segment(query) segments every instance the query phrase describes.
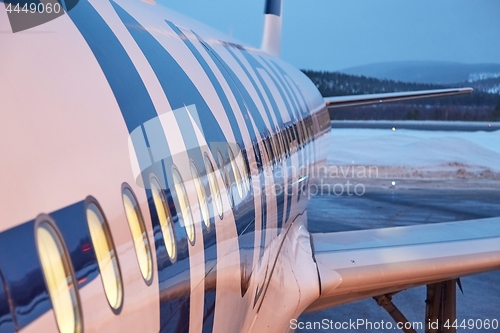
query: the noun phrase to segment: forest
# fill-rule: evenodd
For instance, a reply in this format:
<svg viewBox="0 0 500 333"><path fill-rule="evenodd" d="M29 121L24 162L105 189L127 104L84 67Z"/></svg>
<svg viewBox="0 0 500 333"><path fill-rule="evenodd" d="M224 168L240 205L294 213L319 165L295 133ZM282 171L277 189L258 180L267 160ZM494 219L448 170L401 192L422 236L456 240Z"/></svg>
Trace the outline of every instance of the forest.
<svg viewBox="0 0 500 333"><path fill-rule="evenodd" d="M362 76L357 76L334 72L302 70L310 78L324 97L409 91L439 89L458 87L472 87L476 90L470 95L443 98L427 99L399 103L346 108L330 110L330 117L334 120L449 120L472 121L500 121L500 94L485 92L477 83L463 82L446 86L440 85L402 82L389 80L383 80Z"/></svg>

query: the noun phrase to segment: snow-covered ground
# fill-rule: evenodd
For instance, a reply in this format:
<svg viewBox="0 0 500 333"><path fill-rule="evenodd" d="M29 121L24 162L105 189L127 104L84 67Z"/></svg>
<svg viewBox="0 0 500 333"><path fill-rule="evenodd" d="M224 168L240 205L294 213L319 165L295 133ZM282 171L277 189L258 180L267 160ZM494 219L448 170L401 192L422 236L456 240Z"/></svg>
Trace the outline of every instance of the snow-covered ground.
<svg viewBox="0 0 500 333"><path fill-rule="evenodd" d="M500 174L500 131L490 132L469 132L402 130L380 129L332 129L331 136L331 144L327 162L331 166L345 166L350 165L383 167L382 170L399 172L412 170L411 174L418 175L419 171L434 172L434 177L442 177L447 178L448 174L457 175L473 175L497 178Z"/></svg>
<svg viewBox="0 0 500 333"><path fill-rule="evenodd" d="M365 196L332 194L330 186L327 195L313 197L309 207L309 227L317 232L329 232L408 225L419 223L435 223L498 216L500 192L500 131L490 132L467 132L373 129L332 129L328 163L334 183L344 184L343 171L353 183L369 185ZM461 278L464 293L457 293L457 316L458 320L500 320L500 270ZM320 322L324 320L343 323L360 319L372 322L395 322L372 298L304 315L299 317L300 322ZM424 286L400 292L393 300L411 323L424 321L426 291ZM295 332L378 332L385 333L402 331L394 329L349 329L300 329ZM362 178L352 175L345 167L361 166L353 170L366 170L365 166L376 166L380 172L377 178ZM458 332L500 332L498 328L487 330L470 330L458 328ZM395 179L397 185L390 186Z"/></svg>

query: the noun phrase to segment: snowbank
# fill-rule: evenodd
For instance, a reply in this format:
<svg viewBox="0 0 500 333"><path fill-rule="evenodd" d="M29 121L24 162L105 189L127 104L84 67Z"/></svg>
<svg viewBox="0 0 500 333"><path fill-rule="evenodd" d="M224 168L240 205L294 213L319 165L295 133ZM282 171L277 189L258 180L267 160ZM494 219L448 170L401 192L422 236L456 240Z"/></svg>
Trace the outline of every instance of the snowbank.
<svg viewBox="0 0 500 333"><path fill-rule="evenodd" d="M490 132L462 132L440 131L397 130L367 129L332 129L331 136L331 145L327 161L329 165L354 165L422 168L428 170L433 169L443 171L449 169L456 172L459 167L465 172L481 172L490 171L495 173L500 172L500 131Z"/></svg>

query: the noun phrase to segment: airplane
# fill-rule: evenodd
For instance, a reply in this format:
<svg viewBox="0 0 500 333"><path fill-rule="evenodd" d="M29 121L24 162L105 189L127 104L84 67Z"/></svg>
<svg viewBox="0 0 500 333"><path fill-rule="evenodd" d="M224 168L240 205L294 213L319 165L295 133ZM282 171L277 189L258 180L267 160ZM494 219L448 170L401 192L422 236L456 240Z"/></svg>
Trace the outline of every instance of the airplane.
<svg viewBox="0 0 500 333"><path fill-rule="evenodd" d="M417 226L334 233L310 234L307 229L308 189L327 157L330 128L328 108L469 93L469 88L432 91L323 98L306 75L280 59L282 1L266 0L263 42L260 47L252 47L148 0L88 0L38 3L36 13L64 8L64 12L32 21L17 1L0 0L0 45L3 57L0 63L0 153L0 213L0 332L285 332L293 330L290 323L302 313L371 297L387 301L394 292L427 284L429 298L426 320L454 319L456 280L463 276L500 268L500 218Z"/></svg>

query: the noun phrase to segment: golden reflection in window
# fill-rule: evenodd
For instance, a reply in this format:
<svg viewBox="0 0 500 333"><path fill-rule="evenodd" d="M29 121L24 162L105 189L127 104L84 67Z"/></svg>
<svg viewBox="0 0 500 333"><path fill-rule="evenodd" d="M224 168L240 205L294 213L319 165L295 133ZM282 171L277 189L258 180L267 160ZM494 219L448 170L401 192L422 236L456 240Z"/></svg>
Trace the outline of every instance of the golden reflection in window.
<svg viewBox="0 0 500 333"><path fill-rule="evenodd" d="M191 173L196 190L198 201L200 207L201 215L206 226L208 229L210 226L210 216L207 199L205 188L197 169L193 161L191 161L190 165L191 169Z"/></svg>
<svg viewBox="0 0 500 333"><path fill-rule="evenodd" d="M164 241L167 253L173 263L176 258L176 244L175 235L173 229L172 220L170 212L168 208L168 203L159 183L156 177L152 176L150 179L151 190L155 207L161 228Z"/></svg>
<svg viewBox="0 0 500 333"><path fill-rule="evenodd" d="M60 333L78 333L82 332L82 317L78 294L73 271L66 249L59 234L50 222L44 221L36 227L36 233L37 249L43 272L47 288L52 304L53 310Z"/></svg>
<svg viewBox="0 0 500 333"><path fill-rule="evenodd" d="M285 145L284 140L283 132L281 130L279 133L279 141L282 152L282 160L285 160L287 156L287 149Z"/></svg>
<svg viewBox="0 0 500 333"><path fill-rule="evenodd" d="M141 273L146 283L150 283L153 274L151 248L142 214L135 196L132 191L127 185L123 187L122 195L123 203L125 212L132 236L138 262Z"/></svg>
<svg viewBox="0 0 500 333"><path fill-rule="evenodd" d="M282 131L278 132L278 141L280 149L281 157L282 162L285 158L286 160L286 149L284 145L283 133L281 132Z"/></svg>
<svg viewBox="0 0 500 333"><path fill-rule="evenodd" d="M100 209L94 202L90 202L87 206L86 212L88 225L100 272L106 296L111 307L116 311L121 307L123 299L123 289L121 275L116 250L108 224Z"/></svg>
<svg viewBox="0 0 500 333"><path fill-rule="evenodd" d="M231 208L235 205L234 204L232 196L232 192L229 174L227 171L227 167L221 152L217 150L218 166L220 171L226 188L227 194Z"/></svg>
<svg viewBox="0 0 500 333"><path fill-rule="evenodd" d="M178 171L174 167L173 171L173 175L174 185L176 190L178 202L180 206L180 210L182 214L182 218L189 242L194 245L195 237L195 230L189 202L184 184L180 175Z"/></svg>
<svg viewBox="0 0 500 333"><path fill-rule="evenodd" d="M274 155L273 148L271 145L271 138L272 137L268 136L265 141L266 143L268 156L267 156L269 160L269 164L271 164L271 168L274 169Z"/></svg>
<svg viewBox="0 0 500 333"><path fill-rule="evenodd" d="M278 138L277 134L274 134L272 137L272 147L275 154L275 162L278 163L281 161L281 154L279 148Z"/></svg>
<svg viewBox="0 0 500 333"><path fill-rule="evenodd" d="M241 165L240 169L243 179L243 183L245 186L246 191L249 192L250 190L250 174L246 161L246 157L244 156L244 152L238 145L239 151L239 152L237 156L236 155L236 160L238 165Z"/></svg>
<svg viewBox="0 0 500 333"><path fill-rule="evenodd" d="M263 139L261 143L261 145L262 145L264 149L260 151L263 151L268 160L269 160L269 156L270 156L269 154L268 147L267 147L265 139ZM263 158L262 160L262 164L265 165L266 163L266 162Z"/></svg>
<svg viewBox="0 0 500 333"><path fill-rule="evenodd" d="M240 198L243 198L243 187L241 175L237 164L233 153L230 147L228 145L228 152L231 166L236 184L236 185L238 192Z"/></svg>
<svg viewBox="0 0 500 333"><path fill-rule="evenodd" d="M228 192L229 192L229 179L228 175L226 171L226 167L224 159L221 152L219 151L217 151L218 167L221 173L223 180Z"/></svg>
<svg viewBox="0 0 500 333"><path fill-rule="evenodd" d="M210 188L211 192L212 201L215 203L216 209L221 219L223 215L223 211L222 200L219 188L216 180L214 167L208 156L205 153L204 158L205 166L208 178Z"/></svg>

